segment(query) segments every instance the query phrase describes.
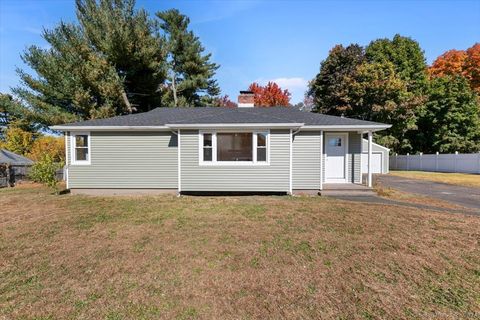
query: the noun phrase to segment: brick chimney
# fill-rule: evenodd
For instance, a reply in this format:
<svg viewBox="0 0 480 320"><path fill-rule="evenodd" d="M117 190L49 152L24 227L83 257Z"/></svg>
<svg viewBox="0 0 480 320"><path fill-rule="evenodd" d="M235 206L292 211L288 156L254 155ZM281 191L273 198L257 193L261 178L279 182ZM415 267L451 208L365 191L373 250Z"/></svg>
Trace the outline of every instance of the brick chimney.
<svg viewBox="0 0 480 320"><path fill-rule="evenodd" d="M251 91L240 91L240 95L238 97L238 106L239 108L246 107L254 107L254 93Z"/></svg>

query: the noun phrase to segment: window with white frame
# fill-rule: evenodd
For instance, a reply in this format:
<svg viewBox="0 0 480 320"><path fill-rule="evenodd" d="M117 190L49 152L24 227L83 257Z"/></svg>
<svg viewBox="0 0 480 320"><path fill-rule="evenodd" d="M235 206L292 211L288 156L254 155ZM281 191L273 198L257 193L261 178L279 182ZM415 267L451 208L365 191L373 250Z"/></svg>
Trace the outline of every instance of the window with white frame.
<svg viewBox="0 0 480 320"><path fill-rule="evenodd" d="M212 134L210 133L207 133L203 134L203 161L212 161L213 159L213 153Z"/></svg>
<svg viewBox="0 0 480 320"><path fill-rule="evenodd" d="M266 162L267 160L267 134L263 132L260 132L256 134L257 138L256 149L256 158L257 162Z"/></svg>
<svg viewBox="0 0 480 320"><path fill-rule="evenodd" d="M90 164L90 135L87 133L76 133L72 135L71 143L72 149L71 156L72 160L72 164Z"/></svg>
<svg viewBox="0 0 480 320"><path fill-rule="evenodd" d="M200 137L200 162L204 164L268 164L268 158L269 132L201 132Z"/></svg>

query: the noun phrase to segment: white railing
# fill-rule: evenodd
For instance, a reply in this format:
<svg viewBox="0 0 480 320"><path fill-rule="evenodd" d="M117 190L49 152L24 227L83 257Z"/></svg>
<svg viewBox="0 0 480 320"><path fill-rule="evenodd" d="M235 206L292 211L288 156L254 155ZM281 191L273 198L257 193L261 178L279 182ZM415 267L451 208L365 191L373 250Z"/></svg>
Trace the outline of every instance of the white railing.
<svg viewBox="0 0 480 320"><path fill-rule="evenodd" d="M390 156L390 169L395 170L425 171L469 173L480 173L480 153L464 154L457 152L453 154L439 154L438 152L435 154L423 154L411 155L407 153L407 155L397 155L397 154Z"/></svg>

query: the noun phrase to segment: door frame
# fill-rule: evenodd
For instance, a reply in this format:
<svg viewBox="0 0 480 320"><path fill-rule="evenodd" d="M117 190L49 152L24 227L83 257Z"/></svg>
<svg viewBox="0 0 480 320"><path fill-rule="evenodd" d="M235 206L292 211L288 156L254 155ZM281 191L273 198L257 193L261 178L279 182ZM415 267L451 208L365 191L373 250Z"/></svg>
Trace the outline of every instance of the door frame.
<svg viewBox="0 0 480 320"><path fill-rule="evenodd" d="M324 147L325 157L325 183L348 183L348 147L349 149L348 140L349 136L348 132L327 132L329 133L325 133ZM328 140L329 136L341 136L344 138L345 146L344 151L345 149L344 156L345 161L344 174L345 178L343 179L337 179L329 180L327 177L327 173L326 162L328 158L327 148L328 146Z"/></svg>

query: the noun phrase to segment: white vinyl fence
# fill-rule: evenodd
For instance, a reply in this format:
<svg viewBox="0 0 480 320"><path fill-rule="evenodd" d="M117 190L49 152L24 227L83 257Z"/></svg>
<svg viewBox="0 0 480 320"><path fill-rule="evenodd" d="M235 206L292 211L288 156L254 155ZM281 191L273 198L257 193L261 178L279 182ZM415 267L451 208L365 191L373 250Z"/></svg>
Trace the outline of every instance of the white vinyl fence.
<svg viewBox="0 0 480 320"><path fill-rule="evenodd" d="M450 154L438 154L398 155L394 155L390 156L390 169L395 170L431 171L444 172L473 173L480 173L480 153L464 154L460 153Z"/></svg>

